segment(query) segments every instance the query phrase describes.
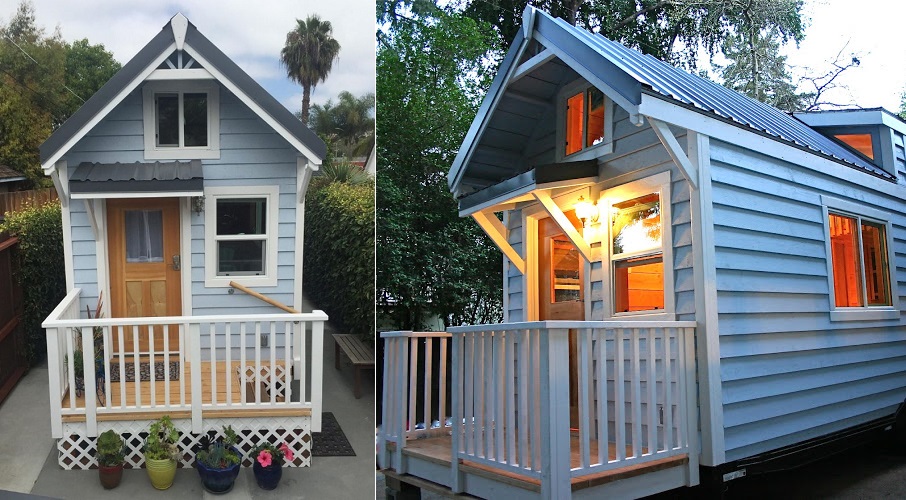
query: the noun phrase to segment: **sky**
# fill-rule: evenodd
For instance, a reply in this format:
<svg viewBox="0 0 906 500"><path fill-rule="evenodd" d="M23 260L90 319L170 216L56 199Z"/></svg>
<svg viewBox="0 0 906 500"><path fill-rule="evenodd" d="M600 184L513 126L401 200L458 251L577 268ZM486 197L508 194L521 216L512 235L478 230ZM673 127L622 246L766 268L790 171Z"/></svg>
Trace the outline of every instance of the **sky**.
<svg viewBox="0 0 906 500"><path fill-rule="evenodd" d="M312 94L312 103L322 104L345 90L357 96L375 90L375 70L374 3L370 0L182 0L160 1L86 0L32 0L38 26L43 26L49 34L58 26L64 40L71 41L87 37L92 44L102 43L123 65L130 59L167 24L172 16L180 11L206 37L291 111L301 110L302 88L288 79L279 61L279 53L285 43L286 34L295 27L296 21L315 13L332 24L334 37L341 45L339 57L325 82L318 85ZM20 0L0 0L0 22L7 23L17 8Z"/></svg>

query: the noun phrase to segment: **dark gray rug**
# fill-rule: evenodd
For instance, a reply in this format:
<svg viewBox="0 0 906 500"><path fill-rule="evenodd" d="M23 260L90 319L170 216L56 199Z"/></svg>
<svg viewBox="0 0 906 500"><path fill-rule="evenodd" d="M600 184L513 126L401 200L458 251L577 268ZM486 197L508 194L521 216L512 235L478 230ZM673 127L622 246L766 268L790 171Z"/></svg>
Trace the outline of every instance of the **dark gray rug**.
<svg viewBox="0 0 906 500"><path fill-rule="evenodd" d="M321 432L313 433L312 456L354 456L356 455L353 449L332 412L322 412L322 421Z"/></svg>
<svg viewBox="0 0 906 500"><path fill-rule="evenodd" d="M150 381L150 362L144 361L139 363L140 381ZM128 382L135 382L134 363L130 360L124 363L125 373L125 380ZM110 374L111 382L120 382L119 360L110 362ZM157 361L154 363L155 381L165 381L164 366L164 361ZM179 379L179 361L171 361L169 364L169 380L174 381Z"/></svg>

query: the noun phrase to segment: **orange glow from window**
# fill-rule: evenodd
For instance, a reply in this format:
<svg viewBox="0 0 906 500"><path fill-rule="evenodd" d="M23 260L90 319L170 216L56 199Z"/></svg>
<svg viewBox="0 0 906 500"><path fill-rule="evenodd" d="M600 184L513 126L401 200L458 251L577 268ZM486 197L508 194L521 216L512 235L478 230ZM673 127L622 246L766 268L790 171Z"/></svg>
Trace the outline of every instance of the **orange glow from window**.
<svg viewBox="0 0 906 500"><path fill-rule="evenodd" d="M833 136L843 142L872 160L874 159L873 152L873 147L871 134L840 134Z"/></svg>
<svg viewBox="0 0 906 500"><path fill-rule="evenodd" d="M586 136L586 148L598 144L604 140L604 94L596 88L590 88L587 93L588 97L588 116Z"/></svg>
<svg viewBox="0 0 906 500"><path fill-rule="evenodd" d="M866 289L869 306L891 305L889 281L889 273L887 263L887 249L885 231L885 227L879 224L862 221L862 239Z"/></svg>
<svg viewBox="0 0 906 500"><path fill-rule="evenodd" d="M829 214L829 218L835 304L838 307L857 307L862 306L862 282L859 275L859 258L857 247L856 219L835 214Z"/></svg>
<svg viewBox="0 0 906 500"><path fill-rule="evenodd" d="M582 150L583 146L582 140L583 136L584 110L584 92L575 95L567 99L566 120L565 154L569 155Z"/></svg>
<svg viewBox="0 0 906 500"><path fill-rule="evenodd" d="M663 276L664 270L662 253L652 256L625 260L614 263L614 301L615 313L664 309L664 281Z"/></svg>

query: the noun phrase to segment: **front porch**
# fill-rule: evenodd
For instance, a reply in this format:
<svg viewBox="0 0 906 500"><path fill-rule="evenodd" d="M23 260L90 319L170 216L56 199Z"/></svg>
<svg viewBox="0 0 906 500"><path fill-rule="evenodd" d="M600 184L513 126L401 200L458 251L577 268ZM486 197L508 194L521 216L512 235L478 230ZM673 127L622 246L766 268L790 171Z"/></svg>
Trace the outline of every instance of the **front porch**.
<svg viewBox="0 0 906 500"><path fill-rule="evenodd" d="M44 322L47 335L50 408L52 435L58 440L59 462L64 469L89 468L94 464L93 452L95 437L108 428L123 433L128 448L127 461L134 468L142 465L142 434L153 420L168 414L182 433L183 466L191 465L193 447L204 433L220 430L223 425L232 425L240 438L239 448L251 450L260 440L286 441L296 453L292 466L308 466L311 462L311 433L320 431L321 421L324 324L328 317L320 310L309 313L223 316L193 316L93 319L82 318L79 309L81 290L73 289Z"/></svg>
<svg viewBox="0 0 906 500"><path fill-rule="evenodd" d="M429 481L455 492L494 498L517 497L566 498L591 494L616 494L642 496L698 482L697 409L695 403L694 322L627 322L542 321L452 328L446 333L391 332L383 334L385 343L383 415L379 459L387 475L414 482Z"/></svg>

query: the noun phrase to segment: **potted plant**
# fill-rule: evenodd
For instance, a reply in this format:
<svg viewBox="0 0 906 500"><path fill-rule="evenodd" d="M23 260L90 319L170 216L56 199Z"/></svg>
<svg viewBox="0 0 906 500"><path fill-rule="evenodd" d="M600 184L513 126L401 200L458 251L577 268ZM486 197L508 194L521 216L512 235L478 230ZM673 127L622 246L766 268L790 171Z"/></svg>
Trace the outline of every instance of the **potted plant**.
<svg viewBox="0 0 906 500"><path fill-rule="evenodd" d="M97 446L97 456L99 468L99 478L102 485L105 489L112 489L119 485L122 477L123 465L125 455L124 448L124 443L119 434L112 430L107 430L99 436Z"/></svg>
<svg viewBox="0 0 906 500"><path fill-rule="evenodd" d="M254 474L259 487L266 490L272 490L276 488L279 483L282 476L282 468L283 460L293 460L293 452L285 442L276 447L268 441L257 446L252 453Z"/></svg>
<svg viewBox="0 0 906 500"><path fill-rule="evenodd" d="M237 442L237 437L231 426L227 426L223 428L224 436L212 443L207 438L203 439L202 449L197 452L195 464L202 481L203 487L209 492L216 494L230 492L239 473L241 462L241 453L235 446Z"/></svg>
<svg viewBox="0 0 906 500"><path fill-rule="evenodd" d="M180 435L168 415L164 415L158 420L152 423L144 447L144 453L145 465L152 484L156 489L165 490L173 484L179 453L178 446Z"/></svg>

